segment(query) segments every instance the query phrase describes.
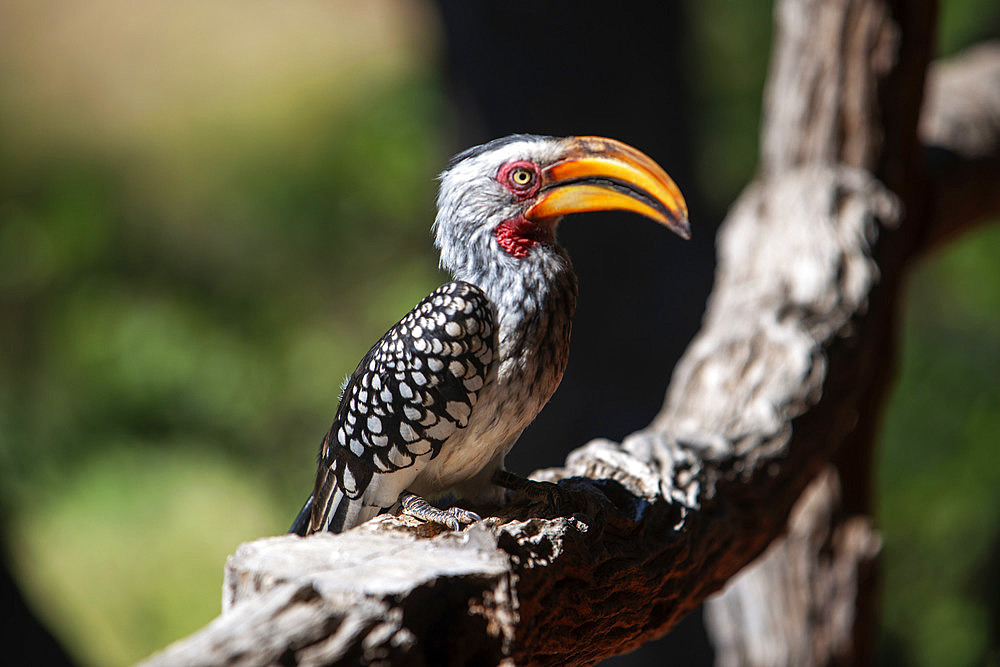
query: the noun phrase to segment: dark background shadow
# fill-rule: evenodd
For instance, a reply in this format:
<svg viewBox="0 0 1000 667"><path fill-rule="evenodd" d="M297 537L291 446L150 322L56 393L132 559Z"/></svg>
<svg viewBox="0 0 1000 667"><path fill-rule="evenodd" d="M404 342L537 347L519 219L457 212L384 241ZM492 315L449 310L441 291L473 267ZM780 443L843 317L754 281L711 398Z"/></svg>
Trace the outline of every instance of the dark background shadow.
<svg viewBox="0 0 1000 667"><path fill-rule="evenodd" d="M454 108L456 146L472 145L518 131L552 135L595 134L617 138L640 148L662 164L680 186L688 201L694 233L691 243L680 242L664 230L632 216L613 213L588 215L562 222L558 238L570 252L580 283L579 306L575 317L570 360L560 389L508 456L508 468L525 474L536 468L560 464L570 449L598 436L617 440L649 423L660 408L672 368L697 329L711 285L714 262L713 236L720 212L708 210L695 182L692 137L695 110L688 87L682 3L650 3L641 11L609 11L607 2L565 0L520 6L452 0L437 1L445 29L447 89ZM666 656L689 665L711 664L711 652L697 613L665 637L629 655L606 661L615 665L660 665Z"/></svg>

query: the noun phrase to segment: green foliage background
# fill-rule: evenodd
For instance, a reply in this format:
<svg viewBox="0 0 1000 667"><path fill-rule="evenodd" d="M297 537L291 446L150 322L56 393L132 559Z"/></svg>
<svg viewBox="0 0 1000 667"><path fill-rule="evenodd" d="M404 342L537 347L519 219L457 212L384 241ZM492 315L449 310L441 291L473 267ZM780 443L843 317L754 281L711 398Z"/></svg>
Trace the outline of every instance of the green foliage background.
<svg viewBox="0 0 1000 667"><path fill-rule="evenodd" d="M227 0L185 4L0 0L0 505L9 558L36 608L82 663L126 665L204 624L218 612L223 559L242 541L284 531L312 481L312 456L333 412L341 380L386 327L441 280L429 239L435 176L449 152L449 116L437 70L437 29L428 7L400 0L281 4L244 0L237 13ZM884 663L976 665L996 656L997 591L983 587L1000 560L1000 229L993 227L967 237L915 271L905 319L902 365L881 448L879 525L885 532ZM720 207L733 199L754 169L759 108L770 40L770 10L759 2L688 2L697 101L705 110L697 132L702 186ZM991 0L950 0L942 5L942 52L949 53L978 37L1000 12Z"/></svg>

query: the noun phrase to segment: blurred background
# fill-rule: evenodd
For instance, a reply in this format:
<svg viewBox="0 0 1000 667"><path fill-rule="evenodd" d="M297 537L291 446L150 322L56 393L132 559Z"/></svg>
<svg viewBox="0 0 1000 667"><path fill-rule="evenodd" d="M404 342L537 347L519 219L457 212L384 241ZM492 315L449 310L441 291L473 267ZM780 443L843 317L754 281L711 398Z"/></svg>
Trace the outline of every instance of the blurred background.
<svg viewBox="0 0 1000 667"><path fill-rule="evenodd" d="M667 167L689 199L696 239L685 245L643 219L607 214L566 221L559 233L574 259L582 286L570 365L560 391L508 460L518 473L560 463L569 450L596 436L618 439L649 422L659 408L671 368L696 328L712 280L714 230L755 167L761 93L771 43L770 5L759 0L687 0L637 12L618 4L561 0L514 9L458 0L242 1L0 0L0 549L13 581L3 581L5 651L37 640L15 608L21 598L67 651L63 658L81 665L126 665L201 627L218 613L224 560L241 542L285 531L311 488L316 451L335 411L340 382L383 331L442 281L430 239L436 172L460 148L511 132L610 135L638 146ZM890 405L880 449L878 524L885 534L881 665L1000 665L1000 227L993 225L961 240L914 270L904 321L900 379ZM939 50L945 56L978 39L1000 36L1000 5L993 0L943 0ZM609 665L659 664L666 655L684 664L705 664L711 657L696 615L671 635Z"/></svg>

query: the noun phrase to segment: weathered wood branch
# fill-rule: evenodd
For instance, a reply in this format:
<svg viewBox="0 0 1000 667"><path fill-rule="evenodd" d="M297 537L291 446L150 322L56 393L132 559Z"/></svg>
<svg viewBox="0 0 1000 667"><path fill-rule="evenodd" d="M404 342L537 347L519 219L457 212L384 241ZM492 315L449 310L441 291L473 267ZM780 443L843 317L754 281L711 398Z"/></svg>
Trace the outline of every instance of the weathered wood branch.
<svg viewBox="0 0 1000 667"><path fill-rule="evenodd" d="M921 136L927 148L928 161L932 184L934 211L925 243L932 248L984 219L1000 217L1000 90L1000 43L990 43L969 49L966 53L931 67L928 73L928 88L921 120Z"/></svg>
<svg viewBox="0 0 1000 667"><path fill-rule="evenodd" d="M801 495L789 520L787 534L770 545L765 553L741 572L735 582L706 606L706 626L712 634L718 667L754 665L797 665L856 664L860 662L854 642L857 598L866 584L881 544L867 516L840 517L840 481L835 468L827 467Z"/></svg>
<svg viewBox="0 0 1000 667"><path fill-rule="evenodd" d="M540 471L536 477L558 482L559 492L549 504L520 499L458 534L386 515L343 535L273 537L242 545L227 563L223 614L201 631L150 658L149 665L391 662L395 664L590 664L658 637L765 549L784 529L793 505L832 452L868 428L866 411L884 386L895 294L906 261L933 240L913 211L912 192L904 191L910 152L905 134L917 130L892 94L920 99L925 54L912 44L930 28L880 2L786 0L778 4L779 29L768 99L762 176L737 200L720 233L717 281L702 328L675 371L663 410L651 426L617 443L598 439L571 453L564 467ZM781 21L782 11L803 26L827 25L837 34L808 43ZM813 115L838 107L826 120Z"/></svg>
<svg viewBox="0 0 1000 667"><path fill-rule="evenodd" d="M843 502L842 478L833 467L802 496L790 522L789 535L773 542L767 551L728 584L726 592L708 601L705 622L715 646L717 665L829 664L865 664L874 645L875 547L879 542L871 527L868 485L877 411L872 411L869 428L858 428L860 442L850 451L851 469L846 472L856 498ZM929 69L920 129L929 180L926 193L933 206L923 221L927 232L920 234L919 220L906 220L912 253L926 252L981 222L1000 215L1000 44L983 44Z"/></svg>

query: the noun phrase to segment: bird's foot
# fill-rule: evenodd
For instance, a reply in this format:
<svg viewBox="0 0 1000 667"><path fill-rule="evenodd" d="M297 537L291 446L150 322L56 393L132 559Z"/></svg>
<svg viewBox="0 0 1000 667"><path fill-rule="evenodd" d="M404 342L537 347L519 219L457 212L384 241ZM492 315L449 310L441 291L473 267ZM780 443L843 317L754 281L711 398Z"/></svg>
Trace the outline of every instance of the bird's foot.
<svg viewBox="0 0 1000 667"><path fill-rule="evenodd" d="M538 481L525 478L503 469L498 469L494 474L492 480L495 484L525 497L530 501L541 503L553 508L561 507L567 500L567 496L559 486L551 482L545 481Z"/></svg>
<svg viewBox="0 0 1000 667"><path fill-rule="evenodd" d="M429 522L440 524L457 531L465 524L469 524L482 520L479 515L471 511L456 507L443 510L433 506L425 499L415 494L405 491L400 497L400 503L404 514Z"/></svg>

